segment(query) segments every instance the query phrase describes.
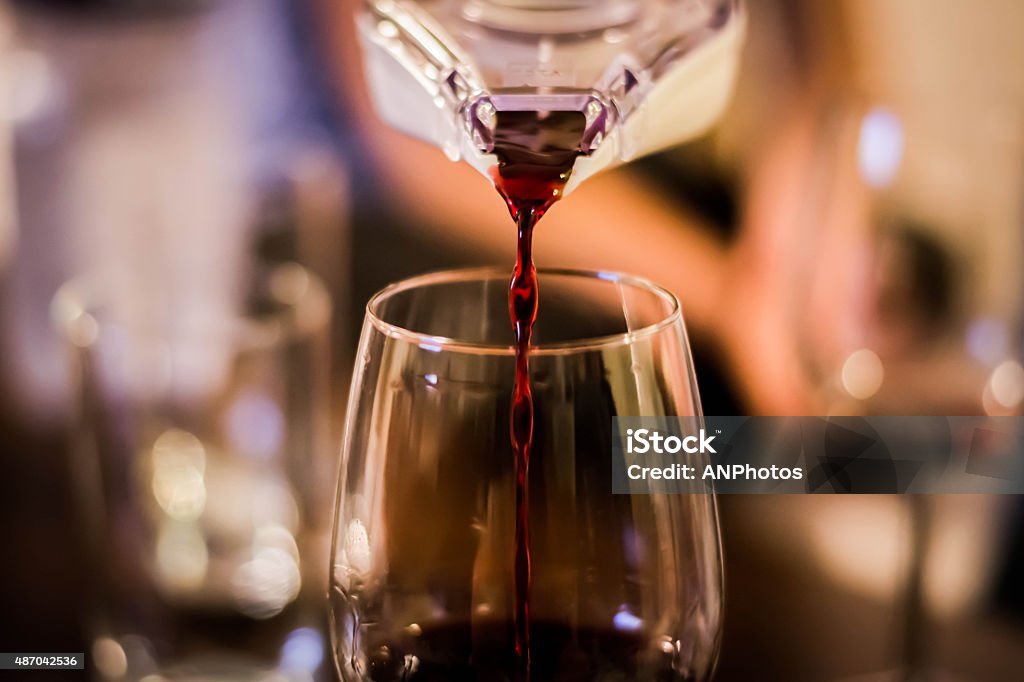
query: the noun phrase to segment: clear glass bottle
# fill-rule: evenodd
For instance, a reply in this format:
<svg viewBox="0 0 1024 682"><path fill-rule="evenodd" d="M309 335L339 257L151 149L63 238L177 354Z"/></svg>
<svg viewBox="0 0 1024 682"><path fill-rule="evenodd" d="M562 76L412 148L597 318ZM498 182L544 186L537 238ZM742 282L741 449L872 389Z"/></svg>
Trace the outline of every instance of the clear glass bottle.
<svg viewBox="0 0 1024 682"><path fill-rule="evenodd" d="M493 153L493 132L501 111L576 111L586 117L577 160L567 190L600 170L682 142L704 131L720 114L731 91L744 31L744 14L740 0L421 0L368 0L357 18L371 93L379 113L391 126L442 148L453 160L465 160L485 174L497 163Z"/></svg>

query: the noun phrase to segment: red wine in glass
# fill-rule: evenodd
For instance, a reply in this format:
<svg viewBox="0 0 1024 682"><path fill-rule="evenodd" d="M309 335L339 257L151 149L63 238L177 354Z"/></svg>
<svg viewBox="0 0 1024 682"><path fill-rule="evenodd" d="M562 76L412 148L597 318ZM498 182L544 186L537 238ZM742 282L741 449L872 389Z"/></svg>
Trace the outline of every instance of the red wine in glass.
<svg viewBox="0 0 1024 682"><path fill-rule="evenodd" d="M530 602L529 467L534 425L534 406L529 374L529 349L538 307L539 290L532 252L533 232L538 221L553 204L560 199L577 158L586 123L584 115L579 112L560 112L506 111L497 114L493 151L500 163L491 170L495 186L506 202L517 227L517 258L509 289L509 312L514 334L516 371L510 418L511 439L515 460L515 550L514 567L515 611L515 649L522 679L530 676Z"/></svg>
<svg viewBox="0 0 1024 682"><path fill-rule="evenodd" d="M521 675L521 658L509 645L509 623L495 619L427 626L418 631L387 639L383 644L369 647L372 652L386 651L387 655L368 659L367 666L369 677L376 682L504 682ZM531 648L531 682L590 682L608 675L610 679L664 681L679 682L680 677L673 669L670 657L659 657L647 651L645 638L640 632L626 632L611 628L573 627L563 622L537 620L531 624L535 636Z"/></svg>

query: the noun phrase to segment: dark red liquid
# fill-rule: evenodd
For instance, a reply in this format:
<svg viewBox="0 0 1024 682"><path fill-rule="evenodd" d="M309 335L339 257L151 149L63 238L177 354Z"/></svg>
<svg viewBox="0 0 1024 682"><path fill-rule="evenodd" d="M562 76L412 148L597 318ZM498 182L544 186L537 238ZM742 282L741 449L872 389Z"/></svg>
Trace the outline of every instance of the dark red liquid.
<svg viewBox="0 0 1024 682"><path fill-rule="evenodd" d="M377 682L507 682L517 678L518 658L510 645L511 623L495 620L469 623L457 622L431 626L372 643L366 662L368 678ZM535 632L531 677L534 682L590 682L601 679L654 682L680 682L683 678L673 670L671 654L650 649L646 637L638 632L625 632L608 628L572 627L566 624L541 620L532 624Z"/></svg>
<svg viewBox="0 0 1024 682"><path fill-rule="evenodd" d="M491 170L495 185L506 202L517 227L517 258L510 285L509 312L514 334L516 353L516 372L510 419L511 440L515 458L516 477L515 494L515 548L514 571L515 599L515 649L520 666L520 678L528 678L530 669L530 623L529 619L531 570L529 528L529 468L534 426L534 406L529 373L529 351L532 333L537 314L539 290L532 252L533 232L537 222L561 196L579 151L585 120L580 112L500 112L498 116L494 139L494 152L500 163Z"/></svg>

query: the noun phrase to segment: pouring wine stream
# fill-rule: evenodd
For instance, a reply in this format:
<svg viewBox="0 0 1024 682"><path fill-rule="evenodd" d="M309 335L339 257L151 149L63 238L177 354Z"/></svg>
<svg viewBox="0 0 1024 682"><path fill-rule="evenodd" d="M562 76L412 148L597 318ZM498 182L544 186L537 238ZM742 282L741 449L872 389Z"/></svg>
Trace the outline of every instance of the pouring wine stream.
<svg viewBox="0 0 1024 682"><path fill-rule="evenodd" d="M576 159L580 156L586 121L580 111L556 112L506 111L497 115L493 135L493 151L499 161L491 173L497 190L505 200L517 228L517 258L509 288L509 313L515 338L516 374L510 413L510 430L516 470L515 497L515 556L514 560L515 610L515 646L521 680L529 679L530 655L530 622L529 618L531 570L529 524L529 468L534 426L534 407L529 371L529 350L538 308L539 289L532 251L533 232L536 224L550 207L561 198Z"/></svg>

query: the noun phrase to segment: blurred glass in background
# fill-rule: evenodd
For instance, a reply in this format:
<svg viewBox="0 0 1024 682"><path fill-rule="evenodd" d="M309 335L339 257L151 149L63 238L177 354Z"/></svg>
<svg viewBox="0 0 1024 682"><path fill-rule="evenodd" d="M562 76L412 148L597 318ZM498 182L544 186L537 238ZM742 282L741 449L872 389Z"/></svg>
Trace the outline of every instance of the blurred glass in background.
<svg viewBox="0 0 1024 682"><path fill-rule="evenodd" d="M6 271L4 341L14 361L9 364L10 380L18 392L16 407L39 419L60 413L66 383L45 318L43 301L62 280L78 273L100 270L125 282L172 282L186 306L229 312L237 307L236 281L262 243L279 231L282 211L292 232L306 240L325 240L314 226L300 225L317 201L333 213L330 242L300 253L278 247L278 256L297 257L334 246L334 260L314 263L336 283L345 269L341 225L345 208L345 172L331 151L329 129L319 122L314 90L306 92L297 58L291 51L288 4L276 1L167 2L144 6L121 2L22 2L9 9L9 48L4 63L13 108L6 115L7 165L14 168L12 194L4 204L16 212L17 226ZM323 196L310 200L311 186Z"/></svg>
<svg viewBox="0 0 1024 682"><path fill-rule="evenodd" d="M320 671L330 496L337 440L332 431L342 402L331 383L347 378L348 172L309 59L294 47L293 32L301 17L298 5L280 0L138 3L101 0L69 3L29 0L0 6L0 328L4 478L16 483L4 496L10 539L26 557L0 566L4 613L27 614L0 622L4 641L28 647L45 639L86 652L103 679L137 679L154 672L204 670L251 679L256 669L303 680ZM55 304L57 327L47 319L48 300L68 278Z"/></svg>
<svg viewBox="0 0 1024 682"><path fill-rule="evenodd" d="M254 273L241 314L188 315L171 287L148 291L140 307L137 290L130 295L114 280L97 277L74 280L58 290L52 315L75 359L79 386L77 436L72 449L78 525L94 581L86 624L91 640L91 659L104 680L137 679L158 673L169 679L228 672L253 678L280 665L287 679L309 679L319 665L319 656L291 671L283 649L291 630L318 628L325 582L329 463L330 435L323 406L328 400L328 326L331 302L321 283L297 264L285 264Z"/></svg>

